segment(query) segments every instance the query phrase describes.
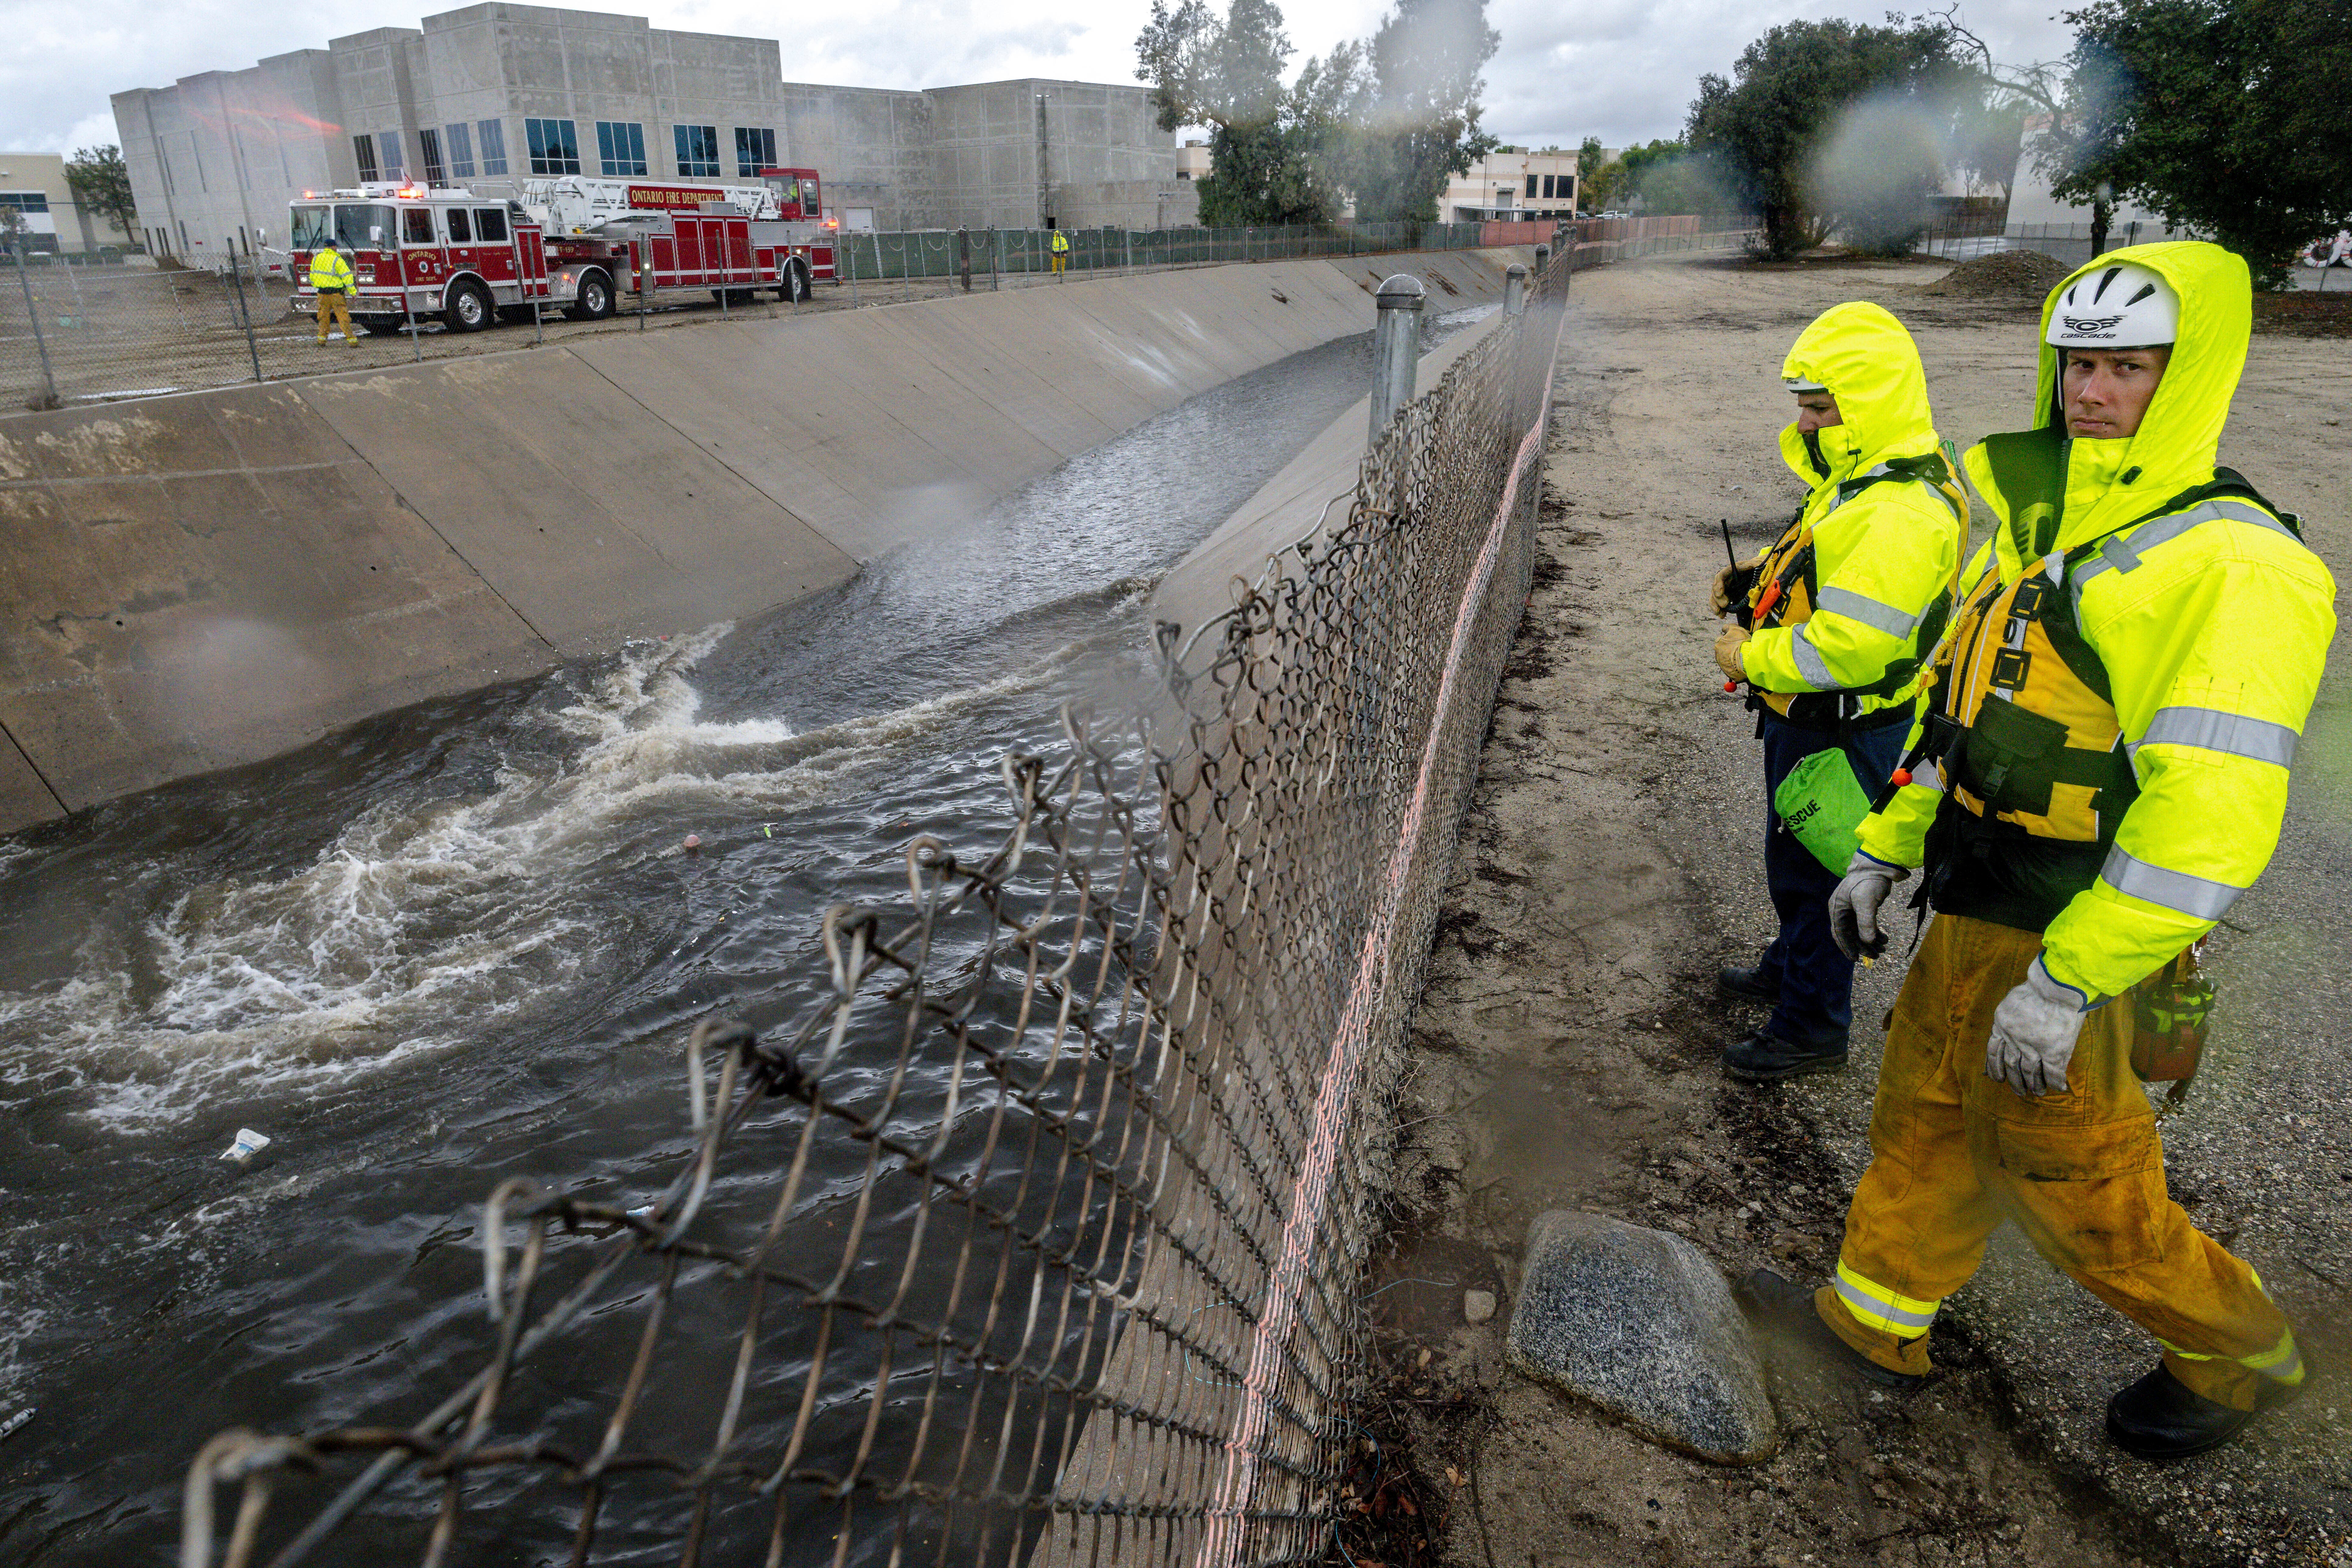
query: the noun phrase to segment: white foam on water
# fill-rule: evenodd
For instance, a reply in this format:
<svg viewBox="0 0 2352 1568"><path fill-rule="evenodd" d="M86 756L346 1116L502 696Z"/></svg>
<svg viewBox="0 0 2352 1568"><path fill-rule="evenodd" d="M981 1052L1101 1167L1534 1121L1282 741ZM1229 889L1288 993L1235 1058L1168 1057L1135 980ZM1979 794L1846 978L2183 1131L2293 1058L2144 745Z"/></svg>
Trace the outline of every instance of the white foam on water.
<svg viewBox="0 0 2352 1568"><path fill-rule="evenodd" d="M699 808L735 818L781 817L837 796L852 778L919 746L977 704L1041 687L1078 651L1075 644L998 681L800 734L777 720L705 722L688 675L732 627L724 623L671 642L634 646L593 689L553 718L582 744L560 760L508 769L489 794L471 800L391 804L362 813L305 868L279 879L232 879L190 888L130 941L94 934L62 986L0 994L0 1081L70 1091L83 1115L125 1131L178 1120L212 1100L306 1087L325 1088L462 1043L477 1029L580 977L610 935L568 890L588 867L610 869L678 852L667 824Z"/></svg>

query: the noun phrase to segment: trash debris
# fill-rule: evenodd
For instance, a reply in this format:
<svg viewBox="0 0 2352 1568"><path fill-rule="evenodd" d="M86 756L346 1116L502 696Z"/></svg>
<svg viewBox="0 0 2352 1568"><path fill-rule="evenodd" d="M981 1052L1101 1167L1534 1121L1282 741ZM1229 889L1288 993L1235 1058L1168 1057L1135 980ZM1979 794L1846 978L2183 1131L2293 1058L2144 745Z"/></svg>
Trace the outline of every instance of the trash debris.
<svg viewBox="0 0 2352 1568"><path fill-rule="evenodd" d="M36 1412L35 1407L27 1407L0 1421L0 1441L4 1441L20 1429L31 1420Z"/></svg>
<svg viewBox="0 0 2352 1568"><path fill-rule="evenodd" d="M688 855L698 855L701 844L698 835L688 834L683 840L683 847Z"/></svg>
<svg viewBox="0 0 2352 1568"><path fill-rule="evenodd" d="M253 1130L240 1128L236 1133L233 1143L219 1158L247 1167L256 1155L271 1144L273 1140L268 1136Z"/></svg>

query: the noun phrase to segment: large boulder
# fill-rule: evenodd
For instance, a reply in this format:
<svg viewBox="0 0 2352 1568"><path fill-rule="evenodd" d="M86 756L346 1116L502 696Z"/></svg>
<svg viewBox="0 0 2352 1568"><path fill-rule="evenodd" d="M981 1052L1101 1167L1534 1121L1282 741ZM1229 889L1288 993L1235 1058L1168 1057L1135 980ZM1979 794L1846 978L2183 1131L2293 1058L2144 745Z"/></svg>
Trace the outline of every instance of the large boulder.
<svg viewBox="0 0 2352 1568"><path fill-rule="evenodd" d="M1507 1356L1521 1371L1601 1406L1659 1442L1720 1464L1754 1464L1769 1458L1779 1447L1779 1428L1749 1331L1719 1271L1693 1244L1681 1237L1590 1213L1556 1210L1540 1215L1529 1228L1525 1272L1507 1335Z"/></svg>

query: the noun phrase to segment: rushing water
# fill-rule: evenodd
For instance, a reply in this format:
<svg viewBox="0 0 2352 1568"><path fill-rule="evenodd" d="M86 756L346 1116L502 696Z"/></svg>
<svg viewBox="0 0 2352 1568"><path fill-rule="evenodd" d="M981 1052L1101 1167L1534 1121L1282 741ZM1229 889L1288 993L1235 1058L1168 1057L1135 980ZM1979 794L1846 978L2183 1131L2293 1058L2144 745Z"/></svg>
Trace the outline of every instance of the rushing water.
<svg viewBox="0 0 2352 1568"><path fill-rule="evenodd" d="M682 1032L715 1007L770 1020L806 984L817 912L835 898L903 886L902 844L920 830L971 844L1003 822L997 757L1051 741L1060 703L1144 646L1150 584L1363 391L1370 370L1368 337L1314 350L1202 396L1057 470L982 516L877 563L839 590L744 626L689 629L536 679L391 714L273 763L152 792L0 844L0 1416L36 1412L0 1448L0 1562L94 1564L161 1560L175 1532L180 1476L204 1438L231 1424L286 1430L396 1415L412 1383L440 1393L463 1375L437 1358L431 1324L480 1306L473 1215L496 1178L521 1173L580 1191L649 1193L668 1177L682 1141ZM216 1158L241 1126L270 1135L272 1164L240 1174Z"/></svg>

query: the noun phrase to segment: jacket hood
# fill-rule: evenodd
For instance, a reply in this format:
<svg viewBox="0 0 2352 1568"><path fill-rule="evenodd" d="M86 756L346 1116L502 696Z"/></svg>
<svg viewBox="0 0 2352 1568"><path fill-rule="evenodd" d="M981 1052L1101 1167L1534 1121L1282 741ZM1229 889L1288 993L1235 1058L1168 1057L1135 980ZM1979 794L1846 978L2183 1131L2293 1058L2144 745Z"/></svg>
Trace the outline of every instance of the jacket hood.
<svg viewBox="0 0 2352 1568"><path fill-rule="evenodd" d="M2021 557L2031 550L2069 549L2143 517L2182 491L2212 480L2221 437L2244 364L2251 335L2251 278L2243 258L2208 242L2166 242L2123 248L2101 256L2061 281L2045 301L2040 321L2043 339L2058 300L2075 280L2128 261L2164 277L2181 300L2178 335L2141 425L2131 437L2067 440L2060 395L2060 350L2041 342L2032 430L1992 438L1969 453L1967 467L1979 489L2004 520L2027 530L2021 512L2041 517L2044 502L2058 505L2059 525L2054 540L2037 538L2024 548L2004 530L2004 552Z"/></svg>
<svg viewBox="0 0 2352 1568"><path fill-rule="evenodd" d="M1837 399L1843 423L1818 432L1818 447L1830 472L1822 473L1793 422L1781 434L1783 458L1801 479L1817 489L1839 483L1888 460L1926 456L1937 448L1923 365L1914 341L1899 321L1884 308L1865 301L1850 301L1832 307L1802 330L1782 363L1782 378L1818 381Z"/></svg>

